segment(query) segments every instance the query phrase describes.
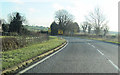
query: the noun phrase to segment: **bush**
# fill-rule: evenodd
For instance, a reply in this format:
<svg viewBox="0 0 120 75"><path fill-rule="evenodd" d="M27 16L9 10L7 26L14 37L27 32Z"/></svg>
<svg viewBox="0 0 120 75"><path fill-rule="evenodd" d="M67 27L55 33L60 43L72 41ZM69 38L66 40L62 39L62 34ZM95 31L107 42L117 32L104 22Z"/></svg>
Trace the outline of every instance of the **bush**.
<svg viewBox="0 0 120 75"><path fill-rule="evenodd" d="M11 49L15 49L19 48L19 43L16 38L2 38L2 51L11 50Z"/></svg>

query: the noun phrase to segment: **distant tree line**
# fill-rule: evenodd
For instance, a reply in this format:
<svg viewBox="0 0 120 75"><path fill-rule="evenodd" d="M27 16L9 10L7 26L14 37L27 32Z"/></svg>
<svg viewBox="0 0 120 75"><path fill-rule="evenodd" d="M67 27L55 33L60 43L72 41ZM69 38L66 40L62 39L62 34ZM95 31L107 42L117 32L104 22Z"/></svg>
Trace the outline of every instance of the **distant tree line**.
<svg viewBox="0 0 120 75"><path fill-rule="evenodd" d="M74 18L72 14L69 13L65 10L64 9L56 11L55 15L55 19L50 26L51 30L51 34L53 35L57 35L58 34L58 30L60 29L63 30L64 35L65 34L69 34L73 33L72 34L76 33L80 33L80 29L81 31L82 29L81 33L82 32L85 34L93 34L106 36L107 32L108 34L109 28L107 25L108 21L106 21L106 19L102 12L101 12L100 8L95 8L95 9L94 11L89 13L89 15L84 18L86 18L86 22L85 20L82 24L81 22L80 28L77 22L74 22Z"/></svg>

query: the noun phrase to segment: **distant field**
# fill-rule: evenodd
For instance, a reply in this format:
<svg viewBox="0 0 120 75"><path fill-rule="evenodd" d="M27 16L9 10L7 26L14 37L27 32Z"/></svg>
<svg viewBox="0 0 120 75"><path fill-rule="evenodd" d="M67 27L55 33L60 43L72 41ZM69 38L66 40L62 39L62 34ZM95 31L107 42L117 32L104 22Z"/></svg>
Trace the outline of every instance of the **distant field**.
<svg viewBox="0 0 120 75"><path fill-rule="evenodd" d="M48 28L47 27L39 26L29 26L25 25L24 27L31 31L42 31L40 30L44 31L48 31Z"/></svg>

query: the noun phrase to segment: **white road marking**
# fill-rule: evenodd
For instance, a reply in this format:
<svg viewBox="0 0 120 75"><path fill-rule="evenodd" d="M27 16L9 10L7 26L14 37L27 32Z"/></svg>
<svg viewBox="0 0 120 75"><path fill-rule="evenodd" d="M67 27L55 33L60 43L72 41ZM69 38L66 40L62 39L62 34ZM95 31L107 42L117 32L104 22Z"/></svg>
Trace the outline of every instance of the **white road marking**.
<svg viewBox="0 0 120 75"><path fill-rule="evenodd" d="M93 46L92 44L91 46L95 48L94 44Z"/></svg>
<svg viewBox="0 0 120 75"><path fill-rule="evenodd" d="M17 75L21 74L25 72L39 64L51 57L59 52L63 49L68 45L68 41L67 40L67 44L59 50L48 56L43 59L32 65L27 68L26 68L18 73L19 74L15 74Z"/></svg>
<svg viewBox="0 0 120 75"><path fill-rule="evenodd" d="M98 49L97 50L101 55L105 55Z"/></svg>
<svg viewBox="0 0 120 75"><path fill-rule="evenodd" d="M87 44L92 45L90 43Z"/></svg>
<svg viewBox="0 0 120 75"><path fill-rule="evenodd" d="M98 48L97 51L107 59L113 66L114 67L119 71L120 71L120 68L116 65L109 59L105 56L103 52L101 52ZM90 44L89 42L88 44L95 48L95 46Z"/></svg>
<svg viewBox="0 0 120 75"><path fill-rule="evenodd" d="M119 72L120 70L117 65L116 65L110 60L108 60Z"/></svg>
<svg viewBox="0 0 120 75"><path fill-rule="evenodd" d="M102 55L104 55L104 56L115 68L119 71L120 71L119 67L116 65L109 59L102 53L99 49L96 50Z"/></svg>

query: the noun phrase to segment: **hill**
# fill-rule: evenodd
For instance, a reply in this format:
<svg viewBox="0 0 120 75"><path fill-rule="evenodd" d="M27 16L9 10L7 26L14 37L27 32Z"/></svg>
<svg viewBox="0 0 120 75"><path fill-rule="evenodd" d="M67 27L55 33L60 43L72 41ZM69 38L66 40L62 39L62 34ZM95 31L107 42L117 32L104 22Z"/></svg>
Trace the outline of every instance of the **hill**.
<svg viewBox="0 0 120 75"><path fill-rule="evenodd" d="M112 34L117 35L119 33L114 31L109 31L109 34Z"/></svg>
<svg viewBox="0 0 120 75"><path fill-rule="evenodd" d="M48 27L38 26L32 26L24 25L24 27L31 31L48 31Z"/></svg>

